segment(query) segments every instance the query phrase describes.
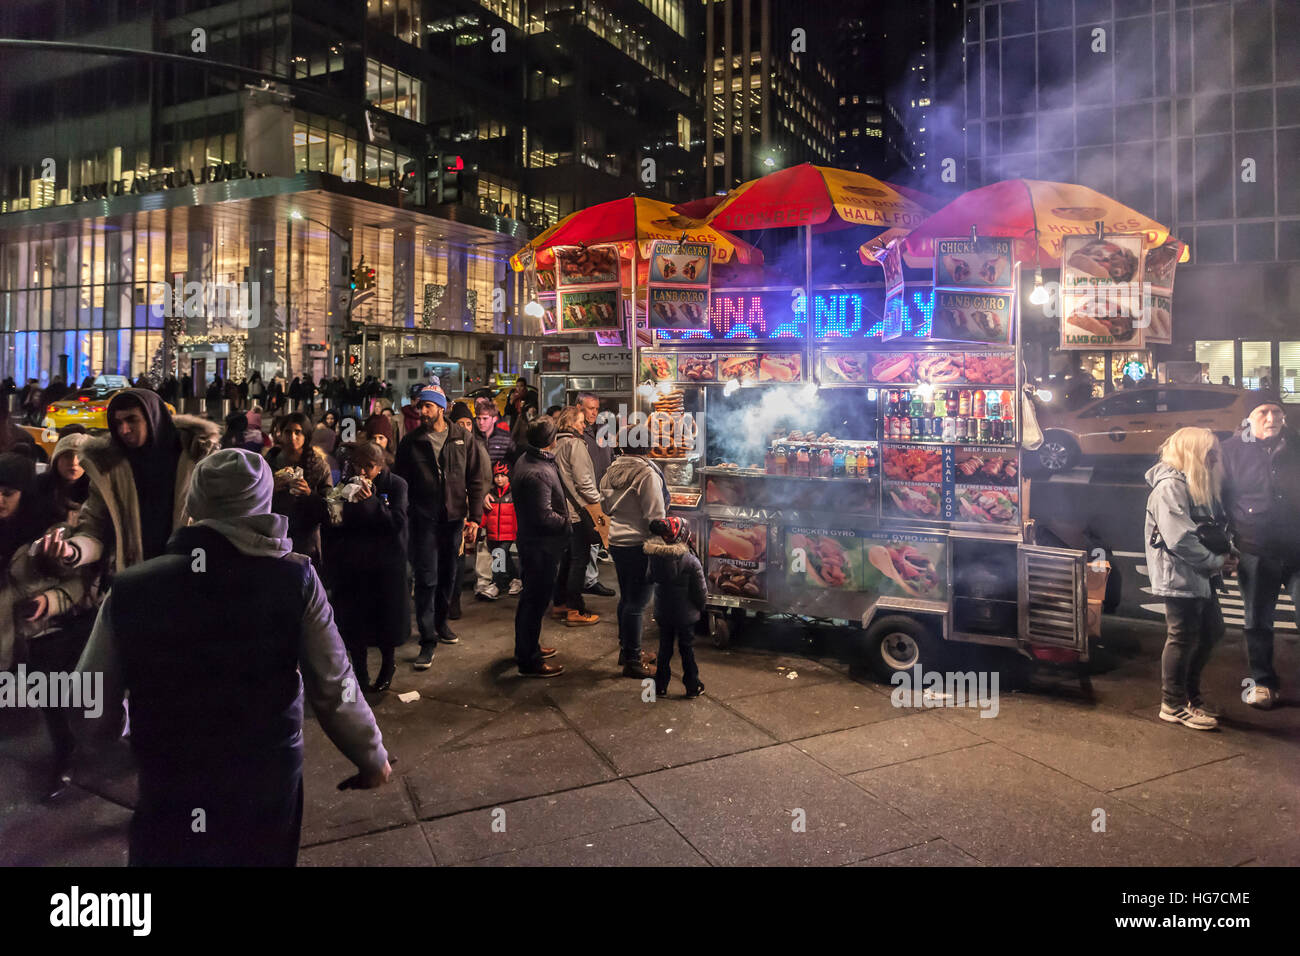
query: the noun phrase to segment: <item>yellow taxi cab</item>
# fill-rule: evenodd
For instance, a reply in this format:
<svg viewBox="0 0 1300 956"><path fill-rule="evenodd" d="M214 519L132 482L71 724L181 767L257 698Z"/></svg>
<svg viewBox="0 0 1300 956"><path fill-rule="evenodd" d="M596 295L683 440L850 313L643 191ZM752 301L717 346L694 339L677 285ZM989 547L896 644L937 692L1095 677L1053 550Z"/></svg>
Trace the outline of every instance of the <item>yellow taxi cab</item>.
<svg viewBox="0 0 1300 956"><path fill-rule="evenodd" d="M62 399L47 406L41 428L56 430L71 424L81 424L89 430L108 430L107 413L108 404L116 393L131 386L127 377L118 375L100 375L94 379L91 387L71 392ZM175 414L175 409L168 403L164 403L170 413Z"/></svg>
<svg viewBox="0 0 1300 956"><path fill-rule="evenodd" d="M1037 452L1038 464L1046 473L1063 473L1083 461L1114 456L1141 456L1154 458L1164 440L1180 427L1191 426L1209 428L1222 440L1232 436L1250 411L1251 393L1225 386L1171 383L1144 385L1118 390L1068 411L1036 400L1035 407L1044 439Z"/></svg>
<svg viewBox="0 0 1300 956"><path fill-rule="evenodd" d="M503 418L506 414L507 403L515 385L514 376L499 376L500 381L472 390L459 399L472 407L475 400L482 397L492 398L497 406L499 416ZM537 390L530 384L527 389L534 402L537 401Z"/></svg>

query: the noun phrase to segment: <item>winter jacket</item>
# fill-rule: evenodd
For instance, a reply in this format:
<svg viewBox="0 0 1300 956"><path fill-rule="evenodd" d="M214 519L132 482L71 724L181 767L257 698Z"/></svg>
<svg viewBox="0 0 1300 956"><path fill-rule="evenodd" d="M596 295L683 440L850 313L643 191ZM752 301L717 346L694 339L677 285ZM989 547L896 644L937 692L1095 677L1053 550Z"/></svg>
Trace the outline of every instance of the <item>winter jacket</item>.
<svg viewBox="0 0 1300 956"><path fill-rule="evenodd" d="M581 517L574 502L596 504L600 502L601 496L597 486L593 464L587 449L587 445L581 435L570 432L562 432L557 435L555 461L566 493L570 523L578 523Z"/></svg>
<svg viewBox="0 0 1300 956"><path fill-rule="evenodd" d="M552 452L529 451L516 464L511 484L517 523L517 540L524 541L562 537L568 535L570 527L566 500Z"/></svg>
<svg viewBox="0 0 1300 956"><path fill-rule="evenodd" d="M670 627L678 631L692 628L704 612L707 589L703 567L698 557L692 553L685 542L667 544L658 536L652 536L644 542L643 549L649 559L649 576L655 587L655 618L662 628Z"/></svg>
<svg viewBox="0 0 1300 956"><path fill-rule="evenodd" d="M341 574L360 566L376 566L397 569L399 576L404 575L407 550L408 523L408 490L405 481L386 468L373 480L371 497L363 500L343 503L341 525L323 525L324 552L328 583L334 587Z"/></svg>
<svg viewBox="0 0 1300 956"><path fill-rule="evenodd" d="M596 482L600 482L613 460L613 448L601 445L598 439L600 424L599 420L597 423L586 426L582 434L589 455L593 465Z"/></svg>
<svg viewBox="0 0 1300 956"><path fill-rule="evenodd" d="M484 526L488 540L496 542L514 542L517 536L517 519L510 486L508 483L505 488L496 490L492 494L496 503L491 503L485 500L484 507Z"/></svg>
<svg viewBox="0 0 1300 956"><path fill-rule="evenodd" d="M83 445L79 454L84 469L90 477L90 494L81 510L74 541L82 550L82 564L109 558L118 572L144 560L144 548L139 499L131 466L121 445L110 436L92 438ZM180 439L172 505L171 532L186 525L187 517L186 502L191 474L197 462L219 446L220 432L215 423L196 416L178 415L171 417L171 424Z"/></svg>
<svg viewBox="0 0 1300 956"><path fill-rule="evenodd" d="M1192 503L1185 476L1162 461L1147 471L1146 480L1152 489L1147 502L1144 536L1147 566L1154 596L1208 598L1212 596L1210 577L1222 569L1226 556L1212 554L1196 537L1196 528L1199 522L1210 520L1212 515ZM1152 544L1152 531L1158 529L1164 547Z"/></svg>
<svg viewBox="0 0 1300 956"><path fill-rule="evenodd" d="M393 471L407 482L412 516L431 521L455 521L467 519L477 524L481 524L483 499L490 486L490 469L480 443L458 426L449 425L446 439L440 452L435 456L433 441L424 427L406 435L398 445Z"/></svg>
<svg viewBox="0 0 1300 956"><path fill-rule="evenodd" d="M333 485L330 465L323 452L317 447L309 445L303 451L298 466L302 468L304 478L311 490L307 495L296 495L287 489L273 492L271 511L288 518L288 529L296 552L313 557L320 556L320 525L328 520L324 496ZM266 455L268 464L273 473L285 467L294 467L285 462L283 450L276 445Z"/></svg>
<svg viewBox="0 0 1300 956"><path fill-rule="evenodd" d="M1240 550L1247 553L1294 560L1300 557L1300 436L1284 431L1276 442L1267 444L1254 438L1248 425L1243 433L1223 442L1224 502Z"/></svg>
<svg viewBox="0 0 1300 956"><path fill-rule="evenodd" d="M475 434L482 443L488 458L492 464L502 461L509 461L510 453L515 449L515 443L512 437L509 425L498 418L489 436L484 437L475 427Z"/></svg>
<svg viewBox="0 0 1300 956"><path fill-rule="evenodd" d="M82 566L70 575L54 575L45 567L40 559L29 554L27 547L17 549L5 574L0 578L0 668L8 667L10 662L6 657L14 647L14 636L33 641L50 632L62 629L70 619L84 617L84 633L88 634L101 596L98 587L98 569L93 565ZM29 621L19 611L21 604L42 595L48 600L48 612L36 622ZM65 521L49 528L68 527Z"/></svg>
<svg viewBox="0 0 1300 956"><path fill-rule="evenodd" d="M659 467L645 456L625 454L614 461L599 484L603 509L610 520L610 546L639 547L651 536L648 525L653 519L666 517L669 498L665 479Z"/></svg>

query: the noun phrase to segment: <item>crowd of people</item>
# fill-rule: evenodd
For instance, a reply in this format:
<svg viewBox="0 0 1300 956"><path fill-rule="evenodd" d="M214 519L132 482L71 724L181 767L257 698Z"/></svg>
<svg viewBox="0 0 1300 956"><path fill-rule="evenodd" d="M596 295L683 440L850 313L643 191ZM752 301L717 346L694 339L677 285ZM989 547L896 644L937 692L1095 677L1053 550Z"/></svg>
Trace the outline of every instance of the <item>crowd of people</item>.
<svg viewBox="0 0 1300 956"><path fill-rule="evenodd" d="M599 436L597 399L584 393L573 407L538 416L535 395L523 381L507 398L504 416L491 398L452 404L435 380L396 412L387 402L358 422L355 407L328 408L319 415L249 401L223 421L169 411L167 389L129 388L115 393L108 404L106 435L68 425L44 466L28 433L3 418L0 443L0 668L101 674L107 685L100 735L131 737L141 792L129 838L134 864L290 863L296 858L302 801L302 722L304 693L329 737L358 769L343 786L373 788L389 780L392 764L365 694L387 691L396 675L396 649L416 635L415 670L429 670L439 645L454 644L465 563L473 564L474 594L483 602L516 596L514 661L521 677L551 678L563 674L557 648L540 643L546 614L567 628L599 622L585 597L616 593L599 582L598 563L612 560L618 579L619 668L626 677L652 678L666 696L673 650L680 651L687 698L703 692L691 645L704 605L704 576L683 522L669 513L665 476L634 440L621 448ZM46 799L56 799L69 786L80 743L66 709L43 709L55 759ZM206 839L189 827L200 793L210 818L241 829L239 840ZM658 586L659 655L641 651L642 617ZM367 658L378 647L380 668L371 682Z"/></svg>
<svg viewBox="0 0 1300 956"><path fill-rule="evenodd" d="M184 398L201 399L206 415L215 416L227 400L231 410L244 410L257 407L278 415L287 411L302 411L313 415L318 405L356 416L367 414L382 398L391 404L395 397L393 387L370 374L358 382L355 376L322 376L318 382L310 375L295 376L289 381L279 374L266 381L256 370L239 381L217 375L205 385L186 374L179 377L170 374L158 380L142 375L135 380L133 387L154 390L165 402L179 408ZM77 391L95 388L95 376L87 375L79 386L69 385L63 376L56 376L44 387L33 377L20 388L11 376L0 382L0 393L7 406L10 395L17 394L23 421L31 425L41 425L47 407Z"/></svg>
<svg viewBox="0 0 1300 956"><path fill-rule="evenodd" d="M543 643L544 626L589 627L602 617L587 599L617 594L618 671L668 693L676 653L687 699L704 691L692 646L705 609L706 579L687 524L677 515L645 429L603 429L597 397L580 393L574 405L540 413L525 382L508 396L504 416L492 398L451 403L437 382L422 385L397 412L387 403L358 422L354 408L275 412L255 402L229 413L222 428L208 418L171 413L159 392L140 387L119 391L109 402L107 434L67 427L41 471L28 433L0 419L0 668L103 674L109 706L97 723L112 737L128 729L139 772L140 797L130 835L132 863L291 863L296 858L302 806L302 726L304 694L331 740L358 768L341 787L376 788L390 779L392 762L365 695L389 690L397 670L396 648L416 637L415 671L429 670L440 645L454 645L465 570L472 563L473 594L486 603L514 596L514 664L522 678L555 678L565 673L558 642ZM1285 430L1284 408L1275 396L1262 394L1239 435L1222 444L1205 428L1181 428L1166 441L1148 479L1147 558L1154 593L1166 600L1168 626L1159 717L1195 729L1214 729L1217 711L1201 696L1200 675L1224 627L1217 594L1222 575L1236 571L1242 583L1251 679L1247 703L1269 709L1279 698L1273 659L1273 617L1280 586L1300 602L1300 443ZM67 788L79 743L65 711L44 710L55 759L49 798ZM190 829L190 809L201 803L222 825L239 826L239 839L206 838ZM653 599L658 649L643 650L644 615ZM613 563L618 592L599 583L599 562ZM369 648L378 647L380 668L370 680Z"/></svg>

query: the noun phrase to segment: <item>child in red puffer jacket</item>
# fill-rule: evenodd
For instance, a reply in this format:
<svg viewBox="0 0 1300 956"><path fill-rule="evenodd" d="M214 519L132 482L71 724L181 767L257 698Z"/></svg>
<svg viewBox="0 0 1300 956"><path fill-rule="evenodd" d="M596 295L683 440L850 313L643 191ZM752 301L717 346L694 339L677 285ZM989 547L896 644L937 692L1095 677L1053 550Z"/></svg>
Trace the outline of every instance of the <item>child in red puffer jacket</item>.
<svg viewBox="0 0 1300 956"><path fill-rule="evenodd" d="M494 580L502 571L509 575L509 594L516 595L521 591L522 585L512 553L517 531L516 516L511 494L507 466L503 460L493 464L493 491L485 497L483 509L483 526L486 533L488 549L491 559Z"/></svg>

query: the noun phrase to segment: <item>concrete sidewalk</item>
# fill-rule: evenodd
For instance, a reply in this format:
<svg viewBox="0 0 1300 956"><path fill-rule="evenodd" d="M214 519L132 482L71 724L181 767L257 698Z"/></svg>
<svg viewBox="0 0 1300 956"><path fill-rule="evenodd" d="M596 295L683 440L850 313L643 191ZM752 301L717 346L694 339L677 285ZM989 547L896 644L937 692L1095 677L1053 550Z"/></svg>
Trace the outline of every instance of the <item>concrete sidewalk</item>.
<svg viewBox="0 0 1300 956"><path fill-rule="evenodd" d="M546 624L543 641L557 646L566 674L547 682L519 678L511 662L514 598L480 604L466 590L460 645L439 647L432 671L413 672L414 644L399 649L399 671L391 691L373 702L388 745L399 759L393 784L377 791L340 793L335 785L354 771L311 721L307 727L306 805L300 865L979 865L1022 864L1106 866L1300 864L1300 706L1257 712L1240 701L1244 659L1241 632L1231 630L1208 667L1205 694L1226 710L1220 733L1199 733L1158 721L1161 628L1107 619L1102 673L1093 677L1091 699L1072 676L1040 673L1012 688L1014 665L1003 669L998 715L988 720L973 709L894 707L887 687L835 659L835 632L814 644L793 630L767 629L725 652L704 644L698 650L705 697L684 701L678 670L668 699L645 703L640 682L620 677L612 618L615 599L591 599L603 622L587 629ZM52 808L37 802L50 751L38 716L23 710L0 714L0 864L123 864L134 782L125 745L99 755L79 770L76 788ZM1279 637L1278 668L1285 678L1300 674L1300 649L1294 636ZM975 658L965 648L954 669L1013 665L1006 656ZM419 700L402 704L396 693L419 690Z"/></svg>

